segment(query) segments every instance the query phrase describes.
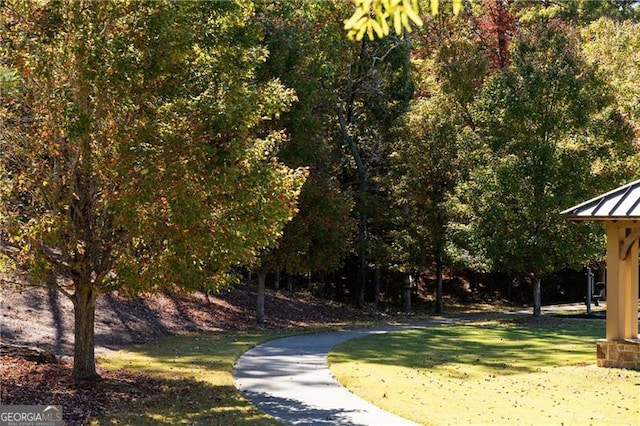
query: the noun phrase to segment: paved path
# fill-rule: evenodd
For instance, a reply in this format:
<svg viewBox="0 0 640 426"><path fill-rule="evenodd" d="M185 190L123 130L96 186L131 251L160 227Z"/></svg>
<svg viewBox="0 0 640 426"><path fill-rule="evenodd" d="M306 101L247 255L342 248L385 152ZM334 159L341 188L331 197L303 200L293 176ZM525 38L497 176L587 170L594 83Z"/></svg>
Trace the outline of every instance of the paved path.
<svg viewBox="0 0 640 426"><path fill-rule="evenodd" d="M246 398L263 411L285 423L293 425L363 425L370 426L381 425L388 426L415 425L415 423L387 412L363 400L342 387L331 375L327 362L327 354L333 346L347 340L362 336L412 328L421 328L501 316L500 314L478 314L460 318L441 318L428 321L384 326L355 330L296 336L274 340L255 347L239 357L233 372L237 387ZM578 311L586 309L584 304L545 306L542 312L549 313L563 311ZM531 315L531 309L510 314L514 315Z"/></svg>
<svg viewBox="0 0 640 426"><path fill-rule="evenodd" d="M332 377L327 362L327 354L333 346L344 341L365 335L383 333L396 330L448 324L461 321L458 319L443 319L411 324L403 324L355 330L296 336L274 340L255 347L244 354L239 358L234 369L234 375L237 387L246 398L263 411L285 423L295 425L398 425L416 425L413 422L384 411L353 394L343 387Z"/></svg>

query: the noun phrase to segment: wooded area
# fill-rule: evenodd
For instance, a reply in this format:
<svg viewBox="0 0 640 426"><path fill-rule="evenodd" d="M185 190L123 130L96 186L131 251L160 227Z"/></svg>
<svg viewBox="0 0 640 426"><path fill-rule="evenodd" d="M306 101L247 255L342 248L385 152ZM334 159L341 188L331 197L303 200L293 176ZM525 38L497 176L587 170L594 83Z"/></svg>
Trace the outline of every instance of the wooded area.
<svg viewBox="0 0 640 426"><path fill-rule="evenodd" d="M93 323L96 295L115 291L127 295L160 291L221 290L255 271L261 289L268 283L317 283L321 296L355 303L360 308L401 297L413 282L436 281L436 312L443 312L443 276L502 273L506 280L525 280L533 287L537 314L546 275L603 260L604 232L598 225L568 223L558 212L640 176L640 2L620 0L567 2L492 0L465 2L457 15L447 6L432 16L429 1L420 2L422 28L354 42L347 38L343 22L353 15L354 3L345 1L238 2L1 2L0 7L0 267L28 272L32 282L52 286L74 301L76 319L75 378L88 379L96 375L93 354ZM266 314L257 306L258 322Z"/></svg>

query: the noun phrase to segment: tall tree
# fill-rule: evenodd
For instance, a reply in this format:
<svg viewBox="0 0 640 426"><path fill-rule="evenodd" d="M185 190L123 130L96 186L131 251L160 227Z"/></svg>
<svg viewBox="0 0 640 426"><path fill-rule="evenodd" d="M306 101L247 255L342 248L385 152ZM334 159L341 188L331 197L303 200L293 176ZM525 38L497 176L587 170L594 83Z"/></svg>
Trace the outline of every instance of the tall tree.
<svg viewBox="0 0 640 426"><path fill-rule="evenodd" d="M558 17L568 20L583 24L588 24L601 18L610 19L616 21L633 20L640 23L640 1L636 0L602 0L598 1L586 0L575 0L570 2L548 2Z"/></svg>
<svg viewBox="0 0 640 426"><path fill-rule="evenodd" d="M560 20L538 17L522 25L513 47L511 65L488 80L474 107L474 121L481 141L474 154L481 165L473 170L468 197L476 220L471 224L478 251L491 260L494 270L527 274L534 284L534 315L540 315L540 281L546 273L596 257L602 249L601 233L596 228L588 232L566 223L558 214L562 209L606 188L622 176L618 165L632 152L631 133L625 123L617 121L609 88L582 59L575 35Z"/></svg>
<svg viewBox="0 0 640 426"><path fill-rule="evenodd" d="M395 183L398 194L398 201L404 208L407 219L405 223L407 249L411 267L419 267L423 270L435 264L438 287L436 302L436 313L442 313L444 309L442 295L443 269L445 250L447 241L446 232L450 214L448 208L448 197L458 182L461 170L458 160L458 138L463 124L447 97L440 95L419 100L413 104L404 126L406 133L397 147L396 157L398 178ZM399 239L396 244L403 240Z"/></svg>
<svg viewBox="0 0 640 426"><path fill-rule="evenodd" d="M264 31L264 39L270 53L268 60L259 68L259 75L266 80L277 78L296 91L298 101L273 124L287 129L289 141L279 154L282 161L291 167L308 167L310 175L303 187L299 202L299 213L286 227L277 249L269 253L267 261L271 268L286 271L291 274L304 274L312 272L330 272L339 266L342 259L349 252L354 226L350 216L353 206L352 193L340 183L337 177L343 154L337 141L341 137L335 126L337 87L352 51L358 47L345 40L339 20L347 11L346 4L336 1L317 2L295 1L260 3L256 12Z"/></svg>
<svg viewBox="0 0 640 426"><path fill-rule="evenodd" d="M435 265L437 286L436 299L436 314L444 311L443 292L443 268L447 260L448 230L452 215L451 196L464 175L463 164L460 160L463 141L473 124L469 108L485 77L486 62L478 44L463 35L465 27L459 27L457 35L446 37L429 59L414 59L413 64L419 94L424 94L413 101L399 129L398 139L393 156L396 165L391 184L395 191L396 201L402 205L406 221L403 226L404 238L398 239L397 246L402 240L412 268L428 269Z"/></svg>
<svg viewBox="0 0 640 426"><path fill-rule="evenodd" d="M296 209L296 198L304 176L277 161L277 146L284 141L282 133L265 130L264 121L286 109L296 97L277 80L257 83L254 70L267 56L258 39L251 3L243 2L75 2L3 2L0 9L0 63L18 71L19 90L2 98L2 137L0 141L0 217L2 254L43 282L51 272L63 276L56 288L73 301L75 312L74 378L80 380L97 378L94 359L94 319L97 294L116 290L125 294L170 289L217 288L229 282L227 272L232 266L253 263L260 250L275 244L285 223L290 220Z"/></svg>
<svg viewBox="0 0 640 426"><path fill-rule="evenodd" d="M384 190L382 180L389 170L390 165L388 159L392 149L390 131L398 117L406 111L414 90L410 72L410 56L411 48L408 36L403 38L391 37L374 42L362 41L357 55L353 57L345 75L341 99L337 104L337 113L345 147L350 156L350 161L346 165L345 174L355 184L358 233L356 244L358 259L358 274L356 290L356 304L362 308L365 303L366 273L368 266L367 256L371 254L373 232L385 232L385 227L381 225L381 217L373 217L373 212L382 212L389 207L373 208L380 205L391 206L392 202L388 192ZM377 241L386 239L379 235Z"/></svg>

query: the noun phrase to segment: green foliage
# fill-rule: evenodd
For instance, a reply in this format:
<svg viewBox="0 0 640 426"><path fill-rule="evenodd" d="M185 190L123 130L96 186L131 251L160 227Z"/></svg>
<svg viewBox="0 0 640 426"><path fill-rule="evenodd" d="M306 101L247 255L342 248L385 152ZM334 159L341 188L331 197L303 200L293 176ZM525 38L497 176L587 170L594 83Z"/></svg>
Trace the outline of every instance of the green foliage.
<svg viewBox="0 0 640 426"><path fill-rule="evenodd" d="M611 113L606 127L613 132L621 128L623 132L633 132L635 148L638 153L635 157L624 162L620 162L618 166L627 172L632 177L637 177L640 165L640 86L638 82L640 78L640 39L636 36L640 31L640 23L636 21L626 20L618 22L608 18L600 18L583 29L581 35L583 53L587 62L596 68L598 75L610 85L614 93L618 113ZM626 140L630 136L622 134L617 137L622 140ZM626 123L628 127L621 126L621 123Z"/></svg>
<svg viewBox="0 0 640 426"><path fill-rule="evenodd" d="M572 33L556 20L539 19L521 28L512 50L512 65L487 81L473 108L473 118L479 138L475 156L479 160L471 175L466 193L475 219L471 226L476 251L490 259L495 270L508 272L544 274L563 267L575 266L603 253L601 230L589 225L582 227L568 223L558 214L562 209L603 191L626 177L617 164L632 154L629 136L624 124L610 119L615 113L609 88L584 61L576 48L577 42Z"/></svg>
<svg viewBox="0 0 640 426"><path fill-rule="evenodd" d="M255 71L268 55L261 45L250 2L164 2L77 4L62 2L29 3L9 2L1 9L3 62L16 69L21 81L20 93L2 99L7 130L1 142L3 186L1 196L2 225L14 259L43 279L51 270L104 291L117 289L127 294L169 287L181 288L216 287L228 283L225 275L231 266L252 263L261 249L275 245L285 223L293 217L304 173L287 167L278 161L277 152L287 139L277 130L264 132L262 124L276 117L296 100L295 94L276 79L258 83Z"/></svg>
<svg viewBox="0 0 640 426"><path fill-rule="evenodd" d="M632 20L638 22L640 21L640 2L637 0L603 0L599 1L585 0L574 0L570 2L563 2L558 5L561 7L556 7L556 13L564 19L573 20L581 24L588 24L601 18L611 19L617 21Z"/></svg>
<svg viewBox="0 0 640 426"><path fill-rule="evenodd" d="M338 19L345 11L345 3L332 1L322 2L286 1L257 4L257 15L265 34L264 39L269 51L269 59L257 70L261 79L277 78L296 91L298 101L271 125L286 127L289 140L280 152L280 159L290 167L309 167L310 175L303 188L298 202L299 212L287 225L276 249L262 259L266 266L282 269L294 274L315 271L330 271L336 268L349 250L354 224L350 217L353 206L352 194L343 188L338 179L340 160L339 145L336 141L335 121L337 96L350 58L356 50L356 46L346 41L342 35Z"/></svg>
<svg viewBox="0 0 640 426"><path fill-rule="evenodd" d="M350 215L353 205L352 195L348 192L341 191L337 181L325 175L312 174L306 182L299 198L299 212L285 227L278 249L272 253L270 261L277 266L282 267L291 273L298 274L313 271L331 272L337 268L349 250L355 224Z"/></svg>
<svg viewBox="0 0 640 426"><path fill-rule="evenodd" d="M411 266L429 267L437 258L439 251L444 248L446 239L446 227L451 215L448 204L450 195L461 177L458 148L459 144L458 139L463 123L452 104L451 100L442 94L435 94L430 97L415 101L400 130L402 135L392 156L395 165L394 185L396 200L402 207L406 217L402 231L396 237L396 243L405 246L403 252L408 253Z"/></svg>
<svg viewBox="0 0 640 426"><path fill-rule="evenodd" d="M640 32L640 23L629 21L617 22L607 18L600 18L582 30L582 50L588 63L597 67L597 71L602 79L606 79L613 89L621 112L625 118L634 123L637 132L640 132L640 87L637 83L640 78L640 40L637 36Z"/></svg>
<svg viewBox="0 0 640 426"><path fill-rule="evenodd" d="M6 68L0 66L0 94L4 94L12 92L17 89L18 83L18 78L14 70Z"/></svg>
<svg viewBox="0 0 640 426"><path fill-rule="evenodd" d="M401 206L403 222L394 233L397 260L402 258L406 268L429 268L437 262L449 263L458 256L454 250L445 250L450 244L451 233L449 229L458 214L456 207L458 201L453 198L457 185L465 179L465 165L462 161L469 144L464 141L468 135L467 127L470 121L469 105L477 94L485 78L486 62L477 44L462 35L465 28L461 27L444 36L436 30L434 36L443 38L436 50L428 53L430 57L412 60L413 76L419 97L410 104L409 112L404 115L397 129L392 159L394 172L390 177L389 185L393 190L395 202ZM426 56L425 48L417 47L418 56ZM447 259L446 252L452 255L453 259Z"/></svg>

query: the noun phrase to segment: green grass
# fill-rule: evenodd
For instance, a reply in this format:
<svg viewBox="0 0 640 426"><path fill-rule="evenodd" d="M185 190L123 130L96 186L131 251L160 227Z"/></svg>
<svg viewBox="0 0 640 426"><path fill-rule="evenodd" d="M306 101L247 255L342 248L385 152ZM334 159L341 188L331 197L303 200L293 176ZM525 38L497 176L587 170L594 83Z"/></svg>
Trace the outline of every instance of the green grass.
<svg viewBox="0 0 640 426"><path fill-rule="evenodd" d="M100 366L109 369L123 369L147 374L163 381L162 391L157 394L142 398L131 405L121 407L117 412L105 415L94 423L121 425L177 425L181 424L222 425L275 425L280 423L260 411L246 401L235 388L232 373L233 364L240 355L257 344L275 337L285 336L283 333L227 333L172 337L118 352L100 359Z"/></svg>
<svg viewBox="0 0 640 426"><path fill-rule="evenodd" d="M334 348L329 357L332 372L342 384L360 396L387 410L425 424L637 424L640 419L640 371L595 368L595 340L604 336L604 321L555 318L538 320L497 321L405 331L350 340Z"/></svg>
<svg viewBox="0 0 640 426"><path fill-rule="evenodd" d="M604 321L555 318L545 317L540 323L495 321L408 331L351 340L335 348L330 357L332 371L349 389L383 408L419 422L437 424L509 423L514 424L636 424L640 414L640 372L595 367L595 339L604 336ZM162 388L157 394L145 396L93 422L104 425L172 425L176 424L229 425L274 425L279 423L247 402L235 388L232 373L233 364L240 355L250 348L267 340L292 334L270 332L266 333L227 333L171 337L118 352L99 360L102 367L140 372L162 381Z"/></svg>

